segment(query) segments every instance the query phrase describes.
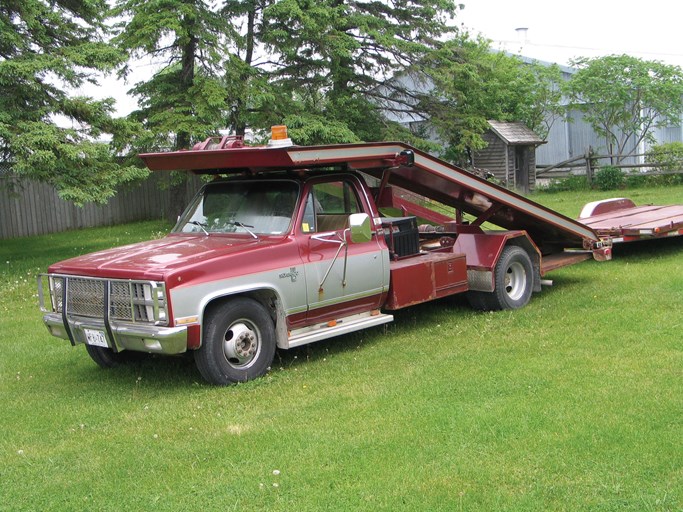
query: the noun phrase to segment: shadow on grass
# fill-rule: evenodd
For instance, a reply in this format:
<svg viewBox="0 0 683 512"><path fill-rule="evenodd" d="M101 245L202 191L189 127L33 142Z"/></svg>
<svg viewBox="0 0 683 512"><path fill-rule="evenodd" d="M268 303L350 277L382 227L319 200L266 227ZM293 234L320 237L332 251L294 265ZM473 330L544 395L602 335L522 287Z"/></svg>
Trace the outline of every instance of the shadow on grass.
<svg viewBox="0 0 683 512"><path fill-rule="evenodd" d="M613 249L613 259L631 258L642 259L646 259L654 257L661 257L680 254L683 255L683 236L671 237L656 239L645 240L634 242L616 244Z"/></svg>
<svg viewBox="0 0 683 512"><path fill-rule="evenodd" d="M395 311L390 312L394 317L393 322L379 326L335 337L318 342L287 350L277 350L274 365L286 368L292 366L298 361L307 361L332 357L338 354L373 346L382 342L385 336L391 336L395 333L405 332L413 329L418 330L442 322L446 316L471 314L475 313L469 305L464 294L454 296L436 300Z"/></svg>
<svg viewBox="0 0 683 512"><path fill-rule="evenodd" d="M89 383L96 387L109 386L113 392L119 387L126 390L130 389L131 383L135 384L144 380L145 387L162 388L167 391L175 388L180 389L185 389L189 386L204 382L195 365L192 354L186 354L179 356L160 356L141 354L139 358L113 368L107 369L101 368L91 361L89 365L79 370L79 380L87 385Z"/></svg>
<svg viewBox="0 0 683 512"><path fill-rule="evenodd" d="M543 285L540 292L537 292L532 295L531 304L540 298L552 296L568 289L572 289L578 286L590 286L592 283L589 278L581 276L555 275L551 272L542 279L553 283L549 285ZM605 264L596 262L595 265L600 265Z"/></svg>
<svg viewBox="0 0 683 512"><path fill-rule="evenodd" d="M272 367L286 369L314 361L333 358L337 355L370 347L380 343L387 337L394 333L421 329L440 322L447 315L460 315L472 312L463 296L441 299L393 312L395 322L355 332L287 350L277 350ZM100 368L84 354L87 361L70 370L71 380L76 381L84 388L107 388L111 393L128 392L138 383L144 381L145 388L159 389L168 392L179 391L195 385L210 386L203 379L195 366L192 352L179 356L159 356L143 354L129 362L110 369Z"/></svg>
<svg viewBox="0 0 683 512"><path fill-rule="evenodd" d="M273 363L273 368L286 370L316 361L333 358L341 354L369 348L382 343L387 337L420 330L446 321L455 315L463 320L482 313L471 308L464 294L440 299L392 312L395 320L391 323L335 337L288 350L277 349ZM190 386L211 386L204 382L195 365L192 353L179 356L161 356L145 355L137 360L111 369L103 369L88 361L90 365L79 373L79 381L99 387L104 386L111 387L114 392L117 388L128 391L138 378L144 380L145 388L156 388L167 391L182 390ZM555 287L544 287L543 294L553 293L555 288L583 282L580 278L564 276L556 281ZM265 384L264 379L255 379L249 385Z"/></svg>

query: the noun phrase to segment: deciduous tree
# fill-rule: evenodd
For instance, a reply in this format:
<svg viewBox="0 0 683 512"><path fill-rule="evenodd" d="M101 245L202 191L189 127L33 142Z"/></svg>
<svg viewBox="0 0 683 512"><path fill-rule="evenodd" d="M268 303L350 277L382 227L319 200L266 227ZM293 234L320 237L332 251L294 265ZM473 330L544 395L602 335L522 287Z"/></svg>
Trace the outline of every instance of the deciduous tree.
<svg viewBox="0 0 683 512"><path fill-rule="evenodd" d="M605 138L607 150L612 154L617 154L617 162L636 152L641 141L652 141L654 127L680 124L683 107L683 70L677 66L667 65L657 61L647 61L627 55L612 55L607 57L578 59L573 64L579 69L567 84L567 92L572 101L574 107L585 113L585 118L597 133Z"/></svg>
<svg viewBox="0 0 683 512"><path fill-rule="evenodd" d="M431 80L434 86L429 97L421 100L441 139L447 144L450 157L465 164L467 151L482 149L486 144L481 136L488 127L487 120L512 121L522 122L542 136L547 135L553 120L561 113L560 71L557 66L544 66L534 62L525 62L519 57L491 50L489 42L481 38L471 38L465 33L428 56L421 71Z"/></svg>

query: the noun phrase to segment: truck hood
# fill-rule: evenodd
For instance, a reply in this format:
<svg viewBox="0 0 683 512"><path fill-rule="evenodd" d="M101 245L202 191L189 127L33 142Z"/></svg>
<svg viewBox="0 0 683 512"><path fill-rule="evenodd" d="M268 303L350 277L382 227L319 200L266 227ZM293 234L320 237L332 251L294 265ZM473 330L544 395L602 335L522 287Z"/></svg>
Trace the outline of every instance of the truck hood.
<svg viewBox="0 0 683 512"><path fill-rule="evenodd" d="M160 280L166 275L172 272L195 266L202 262L236 253L242 254L274 244L282 238L263 237L258 239L215 235L207 236L203 235L170 235L162 239L138 243L83 255L50 265L49 272L113 278L128 278Z"/></svg>

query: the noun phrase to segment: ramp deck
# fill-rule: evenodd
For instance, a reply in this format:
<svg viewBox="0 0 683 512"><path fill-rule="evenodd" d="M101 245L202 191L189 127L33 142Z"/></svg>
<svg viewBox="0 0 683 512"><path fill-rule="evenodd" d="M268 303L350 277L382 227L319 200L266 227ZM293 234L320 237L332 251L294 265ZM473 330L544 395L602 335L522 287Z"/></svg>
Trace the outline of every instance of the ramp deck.
<svg viewBox="0 0 683 512"><path fill-rule="evenodd" d="M585 208L579 220L591 228L602 238L609 238L615 243L629 242L649 239L683 235L683 205L656 206L652 205L636 206L630 199L618 198L592 203Z"/></svg>
<svg viewBox="0 0 683 512"><path fill-rule="evenodd" d="M561 253L565 248L590 249L600 246L600 238L592 228L455 166L403 143L384 142L322 146L294 146L270 148L243 147L220 149L204 149L139 155L151 170L188 170L201 173L218 174L237 172L260 173L274 171L305 169L361 171L377 178L382 184L380 188L390 185L401 187L443 204L454 208L454 218L459 211L475 216L474 226L488 222L505 229L526 231L543 255Z"/></svg>

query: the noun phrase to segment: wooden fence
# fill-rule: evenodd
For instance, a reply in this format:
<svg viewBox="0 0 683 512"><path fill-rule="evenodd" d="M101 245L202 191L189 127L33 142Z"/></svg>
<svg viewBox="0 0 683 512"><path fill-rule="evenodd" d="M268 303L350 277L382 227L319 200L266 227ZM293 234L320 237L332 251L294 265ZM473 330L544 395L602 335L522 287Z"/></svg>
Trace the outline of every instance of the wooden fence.
<svg viewBox="0 0 683 512"><path fill-rule="evenodd" d="M581 175L585 175L589 185L593 182L595 171L602 165L607 165L631 172L638 169L638 175L649 176L672 174L682 174L683 170L671 171L657 171L652 169L658 167L654 163L614 163L614 161L623 158L648 156L648 153L622 155L612 154L603 155L595 154L590 146L584 155L573 157L567 160L549 166L541 167L537 167L535 176L539 179L546 179L565 178L573 174Z"/></svg>
<svg viewBox="0 0 683 512"><path fill-rule="evenodd" d="M37 182L20 179L9 173L0 173L0 239L47 234L62 231L90 227L111 225L142 220L165 218L168 214L169 198L168 188L162 182L169 179L167 175L153 174L147 180L132 186L123 187L106 205L87 204L82 208L60 198L52 186ZM192 194L198 187L200 183L197 179L191 181L188 187L188 195Z"/></svg>

